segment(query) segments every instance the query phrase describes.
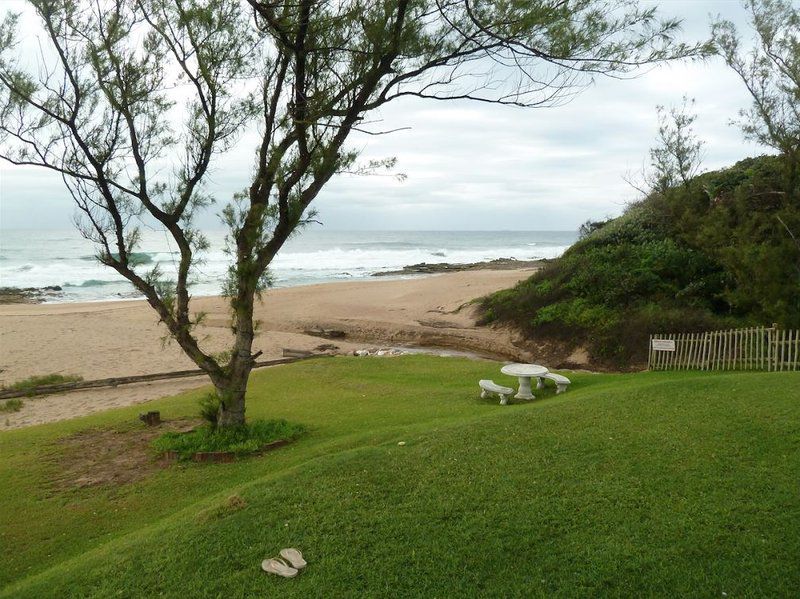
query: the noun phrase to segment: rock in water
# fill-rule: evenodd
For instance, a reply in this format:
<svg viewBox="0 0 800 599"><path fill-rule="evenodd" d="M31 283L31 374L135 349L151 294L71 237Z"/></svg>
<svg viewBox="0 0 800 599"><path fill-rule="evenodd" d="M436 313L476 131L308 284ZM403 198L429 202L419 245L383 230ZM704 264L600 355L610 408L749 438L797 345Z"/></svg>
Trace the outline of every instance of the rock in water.
<svg viewBox="0 0 800 599"><path fill-rule="evenodd" d="M60 295L62 291L61 286L47 286L40 288L31 287L27 288L5 287L0 287L0 304L8 304L25 303L32 304L44 302L49 297L54 297Z"/></svg>

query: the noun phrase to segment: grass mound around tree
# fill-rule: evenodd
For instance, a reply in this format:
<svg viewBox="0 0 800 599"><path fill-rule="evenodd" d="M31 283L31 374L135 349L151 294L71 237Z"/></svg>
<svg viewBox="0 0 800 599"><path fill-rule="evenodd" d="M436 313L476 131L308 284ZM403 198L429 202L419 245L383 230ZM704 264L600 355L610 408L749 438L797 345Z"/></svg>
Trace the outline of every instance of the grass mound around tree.
<svg viewBox="0 0 800 599"><path fill-rule="evenodd" d="M175 452L180 460L190 460L196 453L217 452L228 452L240 457L261 451L265 446L278 441L291 441L302 435L305 430L304 426L281 419L275 420L257 420L236 428L216 428L206 424L188 432L168 432L152 441L152 446L158 453Z"/></svg>

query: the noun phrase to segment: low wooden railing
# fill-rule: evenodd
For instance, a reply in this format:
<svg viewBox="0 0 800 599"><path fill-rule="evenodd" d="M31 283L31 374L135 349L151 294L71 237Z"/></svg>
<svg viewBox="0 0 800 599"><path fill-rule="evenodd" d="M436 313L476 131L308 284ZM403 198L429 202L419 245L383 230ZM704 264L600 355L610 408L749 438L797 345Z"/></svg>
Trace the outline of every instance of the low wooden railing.
<svg viewBox="0 0 800 599"><path fill-rule="evenodd" d="M754 327L750 328L697 333L659 334L650 336L648 366L650 370L743 370L770 371L800 370L800 331L770 327Z"/></svg>
<svg viewBox="0 0 800 599"><path fill-rule="evenodd" d="M150 374L91 380L85 380L41 386L29 389L18 390L14 389L0 389L0 400L19 397L54 394L93 388L115 387L120 385L205 376L205 372L198 369L174 371ZM255 362L253 366L254 369L292 363L311 358L326 357L330 355L292 350L299 355L263 361Z"/></svg>

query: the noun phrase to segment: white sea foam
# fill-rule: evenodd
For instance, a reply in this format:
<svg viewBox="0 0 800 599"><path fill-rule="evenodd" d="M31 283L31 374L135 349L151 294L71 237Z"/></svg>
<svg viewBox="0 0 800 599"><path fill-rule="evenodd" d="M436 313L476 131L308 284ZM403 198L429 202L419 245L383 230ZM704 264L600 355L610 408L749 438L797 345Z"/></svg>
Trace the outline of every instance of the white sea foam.
<svg viewBox="0 0 800 599"><path fill-rule="evenodd" d="M311 230L289 241L270 266L276 286L286 286L371 277L376 272L400 269L404 266L425 262L470 263L502 258L525 260L557 257L576 239L573 232L346 232ZM94 257L95 248L75 233L38 231L4 231L0 243L3 258L0 262L0 286L25 287L62 286L64 291L59 301L90 301L134 296L135 292L130 284L111 269L98 263ZM218 295L230 260L224 250L224 234L210 233L211 247L193 273L193 295ZM174 247L162 233L148 232L137 251L138 270L142 273L158 264L166 274L174 271L177 258Z"/></svg>

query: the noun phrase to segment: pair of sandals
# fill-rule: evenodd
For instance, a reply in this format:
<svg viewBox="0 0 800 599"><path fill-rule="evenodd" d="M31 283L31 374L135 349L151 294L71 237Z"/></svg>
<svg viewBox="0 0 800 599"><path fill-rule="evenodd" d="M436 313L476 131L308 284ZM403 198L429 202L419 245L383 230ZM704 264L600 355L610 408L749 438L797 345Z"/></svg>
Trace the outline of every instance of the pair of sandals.
<svg viewBox="0 0 800 599"><path fill-rule="evenodd" d="M267 559L262 562L262 568L265 572L287 578L292 578L298 575L299 571L306 567L307 563L303 558L302 554L299 550L292 548L285 548L280 551L280 557L284 559L273 558Z"/></svg>

